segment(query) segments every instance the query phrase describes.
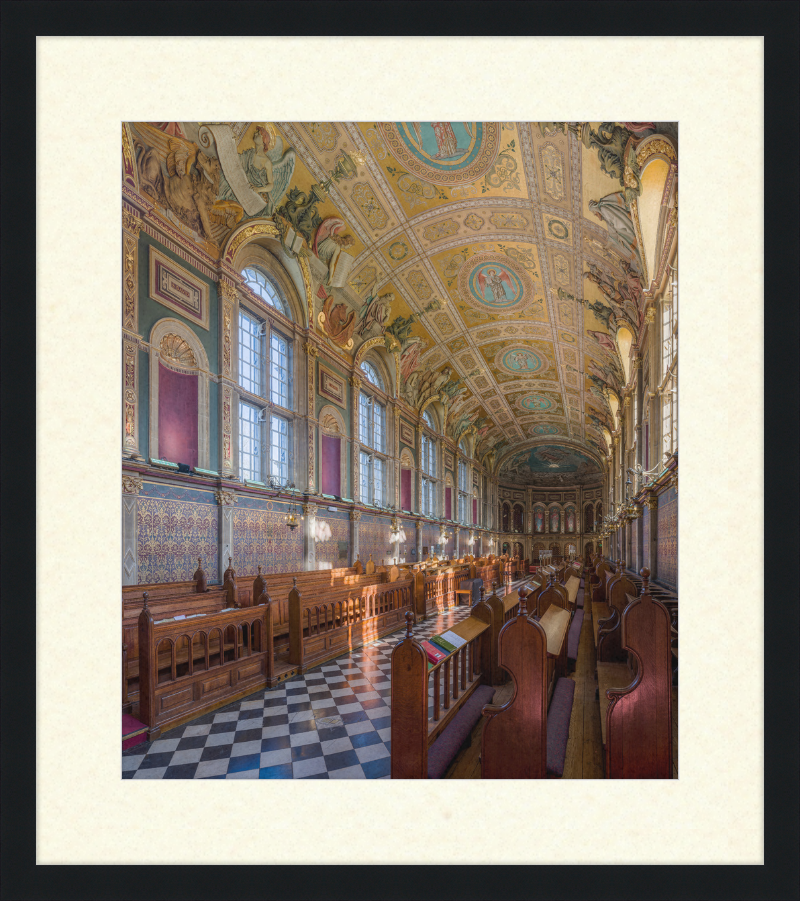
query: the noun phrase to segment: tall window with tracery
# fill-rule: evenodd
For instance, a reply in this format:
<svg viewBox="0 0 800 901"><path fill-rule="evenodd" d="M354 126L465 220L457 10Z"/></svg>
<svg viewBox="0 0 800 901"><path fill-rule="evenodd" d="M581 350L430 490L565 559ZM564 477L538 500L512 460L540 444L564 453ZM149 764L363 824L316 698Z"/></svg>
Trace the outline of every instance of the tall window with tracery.
<svg viewBox="0 0 800 901"><path fill-rule="evenodd" d="M662 382L659 390L661 397L661 426L662 452L664 459L677 451L678 438L677 423L677 356L678 334L678 296L676 271L673 269L665 296L662 302L661 330Z"/></svg>
<svg viewBox="0 0 800 901"><path fill-rule="evenodd" d="M436 441L427 435L422 434L420 452L422 475L422 514L433 517L437 515L436 502Z"/></svg>
<svg viewBox="0 0 800 901"><path fill-rule="evenodd" d="M385 503L386 491L385 480L387 471L386 450L386 415L385 406L372 394L362 390L359 394L359 440L362 446L359 459L359 479L360 501L382 507ZM360 367L368 382L383 391L383 382L376 369L371 363L364 361Z"/></svg>
<svg viewBox="0 0 800 901"><path fill-rule="evenodd" d="M272 477L285 483L290 480L291 413L292 409L291 342L270 320L241 305L239 313L238 346L239 420L239 472L242 479L263 482ZM245 282L265 303L287 316L287 306L270 280L259 269L250 268L243 270Z"/></svg>
<svg viewBox="0 0 800 901"><path fill-rule="evenodd" d="M466 524L468 521L468 496L467 498L469 467L465 461L459 459L458 464L458 481L459 485L458 508L458 517L459 521Z"/></svg>

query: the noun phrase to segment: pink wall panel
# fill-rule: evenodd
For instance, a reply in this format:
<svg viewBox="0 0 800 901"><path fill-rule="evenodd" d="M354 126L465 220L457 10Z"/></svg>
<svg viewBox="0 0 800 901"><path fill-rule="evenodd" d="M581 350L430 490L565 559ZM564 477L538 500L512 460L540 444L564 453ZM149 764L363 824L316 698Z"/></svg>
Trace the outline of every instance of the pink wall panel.
<svg viewBox="0 0 800 901"><path fill-rule="evenodd" d="M163 459L192 466L198 466L198 376L194 374L182 374L167 368L159 363L158 442L158 456Z"/></svg>
<svg viewBox="0 0 800 901"><path fill-rule="evenodd" d="M401 469L401 505L402 509L412 511L411 471L410 469Z"/></svg>
<svg viewBox="0 0 800 901"><path fill-rule="evenodd" d="M321 477L322 493L341 497L341 438L322 434L321 448Z"/></svg>

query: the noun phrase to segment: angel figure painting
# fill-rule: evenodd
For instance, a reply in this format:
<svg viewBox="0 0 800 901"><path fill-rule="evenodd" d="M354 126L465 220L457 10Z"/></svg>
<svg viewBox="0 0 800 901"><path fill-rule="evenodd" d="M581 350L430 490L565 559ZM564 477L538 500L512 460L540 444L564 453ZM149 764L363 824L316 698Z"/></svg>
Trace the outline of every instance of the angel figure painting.
<svg viewBox="0 0 800 901"><path fill-rule="evenodd" d="M517 298L514 286L507 272L499 267L487 266L478 272L477 279L479 288L484 300L490 304L504 304L509 301L513 301Z"/></svg>
<svg viewBox="0 0 800 901"><path fill-rule="evenodd" d="M239 161L251 186L264 200L265 206L249 218L270 217L286 192L295 166L295 152L291 148L283 152L283 142L279 135L275 138L274 148L270 150L271 138L269 131L263 126L256 126L253 136L253 148L249 148L239 153ZM218 201L237 201L236 196L223 172L220 181L220 189L217 197Z"/></svg>

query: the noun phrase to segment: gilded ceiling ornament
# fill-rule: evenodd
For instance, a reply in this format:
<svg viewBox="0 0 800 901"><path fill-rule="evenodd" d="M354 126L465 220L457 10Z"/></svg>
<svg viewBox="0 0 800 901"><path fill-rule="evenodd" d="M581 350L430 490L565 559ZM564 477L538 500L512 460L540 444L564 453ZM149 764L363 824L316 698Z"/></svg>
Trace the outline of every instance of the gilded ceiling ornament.
<svg viewBox="0 0 800 901"><path fill-rule="evenodd" d="M371 151L376 160L380 161L386 158L387 154L386 147L381 138L378 132L375 128L369 128L366 132L365 137Z"/></svg>
<svg viewBox="0 0 800 901"><path fill-rule="evenodd" d="M490 222L499 228L503 228L522 229L526 227L530 224L528 219L521 215L516 213L493 213L490 217Z"/></svg>
<svg viewBox="0 0 800 901"><path fill-rule="evenodd" d="M162 338L159 349L162 357L179 365L192 368L197 368L197 363L194 353L188 343L182 337L172 334L167 334Z"/></svg>
<svg viewBox="0 0 800 901"><path fill-rule="evenodd" d="M418 297L423 300L427 300L431 297L433 292L424 275L420 270L413 270L407 276L407 281Z"/></svg>
<svg viewBox="0 0 800 901"><path fill-rule="evenodd" d="M428 226L422 232L424 238L431 243L454 235L459 230L459 224L453 218L449 218Z"/></svg>
<svg viewBox="0 0 800 901"><path fill-rule="evenodd" d="M450 187L471 184L475 182L487 173L497 157L501 129L499 123L447 122L386 122L378 125L385 145L396 159L405 167L408 173L432 184Z"/></svg>
<svg viewBox="0 0 800 901"><path fill-rule="evenodd" d="M520 312L530 306L535 300L535 288L526 270L519 266L509 257L494 253L480 253L470 258L468 266L463 264L458 276L459 294L472 308L482 313L492 312L505 314Z"/></svg>
<svg viewBox="0 0 800 901"><path fill-rule="evenodd" d="M565 198L564 172L565 168L563 154L554 144L548 142L538 149L542 168L545 194L549 195L554 200L559 201Z"/></svg>
<svg viewBox="0 0 800 901"><path fill-rule="evenodd" d="M470 213L464 220L464 225L475 231L479 230L484 223L483 219L475 213Z"/></svg>
<svg viewBox="0 0 800 901"><path fill-rule="evenodd" d="M388 217L370 185L365 182L360 182L355 184L352 193L352 197L365 217L370 226L375 229L382 229L388 221Z"/></svg>
<svg viewBox="0 0 800 901"><path fill-rule="evenodd" d="M329 152L334 150L339 137L339 131L333 123L329 122L318 123L316 122L309 122L303 126L308 133L319 150L323 152Z"/></svg>
<svg viewBox="0 0 800 901"><path fill-rule="evenodd" d="M640 149L636 156L636 160L640 168L641 168L646 160L656 153L660 153L666 156L670 161L676 161L677 157L675 150L668 142L660 138L656 138L648 143Z"/></svg>

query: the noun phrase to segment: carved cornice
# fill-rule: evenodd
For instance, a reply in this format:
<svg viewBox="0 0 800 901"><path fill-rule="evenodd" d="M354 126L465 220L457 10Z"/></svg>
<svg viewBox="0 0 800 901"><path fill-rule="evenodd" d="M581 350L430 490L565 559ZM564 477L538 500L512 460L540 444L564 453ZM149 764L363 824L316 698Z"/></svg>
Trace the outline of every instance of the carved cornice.
<svg viewBox="0 0 800 901"><path fill-rule="evenodd" d="M227 490L216 490L215 495L218 505L223 506L232 506L236 504L237 498L235 492Z"/></svg>
<svg viewBox="0 0 800 901"><path fill-rule="evenodd" d="M132 475L122 475L122 490L124 494L134 495L138 496L142 489L143 485L143 480L140 476Z"/></svg>
<svg viewBox="0 0 800 901"><path fill-rule="evenodd" d="M235 304L237 297L237 285L225 278L220 278L218 285L219 293L222 299Z"/></svg>

